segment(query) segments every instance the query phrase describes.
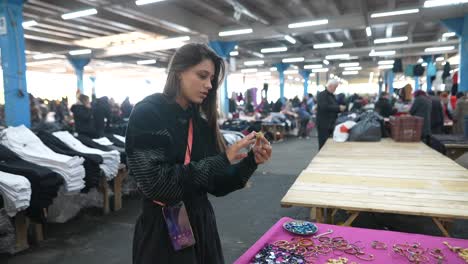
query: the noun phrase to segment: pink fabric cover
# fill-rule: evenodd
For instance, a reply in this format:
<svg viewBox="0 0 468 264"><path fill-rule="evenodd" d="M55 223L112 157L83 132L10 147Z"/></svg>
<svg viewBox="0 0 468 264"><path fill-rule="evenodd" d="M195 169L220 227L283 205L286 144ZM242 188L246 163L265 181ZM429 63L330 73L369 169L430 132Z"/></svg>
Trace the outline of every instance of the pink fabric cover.
<svg viewBox="0 0 468 264"><path fill-rule="evenodd" d="M443 253L447 259L443 262L450 264L465 263L457 254L450 251L442 242L447 241L452 246L456 246L468 248L468 240L413 234L388 231L339 226L324 224L317 224L319 230L316 234L321 234L331 228L334 232L328 237L335 237L342 236L351 243L361 241L360 245L366 245L364 252L375 255L374 261L366 261L360 260L353 256L346 254L342 256L348 258L350 262L355 260L359 263L390 264L409 263L408 259L393 253L392 248L393 244L398 243L411 243L416 242L420 243L422 247L431 249L438 248L442 249ZM235 264L248 264L258 251L264 247L266 243L272 243L279 240L290 240L294 235L289 233L283 229L282 224L293 219L285 217L281 219L271 228L252 246L238 259L235 262ZM372 248L371 243L375 240L386 242L388 250L377 250ZM324 263L330 258L338 259L340 256L334 256L332 252L327 255L321 255L316 263ZM429 263L438 263L431 255Z"/></svg>

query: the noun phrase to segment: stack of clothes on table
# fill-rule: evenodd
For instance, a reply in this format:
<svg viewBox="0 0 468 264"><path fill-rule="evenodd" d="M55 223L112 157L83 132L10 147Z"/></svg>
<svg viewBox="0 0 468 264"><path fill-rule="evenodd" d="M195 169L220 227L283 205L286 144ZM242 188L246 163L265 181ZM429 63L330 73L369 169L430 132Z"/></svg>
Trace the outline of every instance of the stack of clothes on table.
<svg viewBox="0 0 468 264"><path fill-rule="evenodd" d="M16 213L25 209L29 207L30 203L31 195L31 186L29 182L26 178L21 176L3 172L0 171L0 194L2 194L3 199L4 207L8 215L12 217L16 215Z"/></svg>

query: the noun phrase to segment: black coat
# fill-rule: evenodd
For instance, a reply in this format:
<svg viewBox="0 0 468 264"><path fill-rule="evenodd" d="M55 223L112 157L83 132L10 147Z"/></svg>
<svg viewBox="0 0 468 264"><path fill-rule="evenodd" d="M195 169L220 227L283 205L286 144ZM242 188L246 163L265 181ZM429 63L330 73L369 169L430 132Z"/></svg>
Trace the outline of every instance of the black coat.
<svg viewBox="0 0 468 264"><path fill-rule="evenodd" d="M126 149L130 174L136 180L138 188L143 195L143 210L136 223L133 245L133 264L146 264L155 263L162 264L177 263L220 264L224 263L221 245L216 225L215 217L212 206L207 197L207 192L219 197L244 187L246 183L257 167L252 152L238 164L230 165L225 153L219 153L216 148L215 136L207 123L193 107L188 109L184 110L172 99L160 94L156 94L148 97L135 106L130 118L126 138ZM169 239L168 232L160 206L151 201L156 200L170 205L183 201L186 207L196 242L195 246L175 252ZM189 119L193 119L193 144L191 154L191 162L187 165L183 165L186 151Z"/></svg>
<svg viewBox="0 0 468 264"><path fill-rule="evenodd" d="M410 114L414 116L418 116L424 118L424 123L422 131L422 136L425 137L431 135L431 114L432 104L431 99L427 96L421 95L416 97L412 106L410 110Z"/></svg>
<svg viewBox="0 0 468 264"><path fill-rule="evenodd" d="M440 98L436 96L431 96L431 101L432 105L431 112L431 125L432 133L438 133L438 134L442 133L442 129L444 125L444 115L442 106Z"/></svg>
<svg viewBox="0 0 468 264"><path fill-rule="evenodd" d="M390 102L387 98L379 98L379 99L375 105L375 111L381 115L383 117L387 118L393 114L394 112L392 106Z"/></svg>
<svg viewBox="0 0 468 264"><path fill-rule="evenodd" d="M71 107L71 111L73 114L74 119L75 123L75 131L79 134L81 134L86 135L91 137L95 137L95 129L92 109L86 107L86 106L80 104L76 104Z"/></svg>
<svg viewBox="0 0 468 264"><path fill-rule="evenodd" d="M94 126L96 130L95 133L98 138L104 137L104 132L106 127L109 123L111 118L111 108L109 103L106 97L102 97L104 98L99 98L93 107L93 112ZM106 118L107 120L107 125L106 122Z"/></svg>
<svg viewBox="0 0 468 264"><path fill-rule="evenodd" d="M335 96L326 89L318 94L317 99L317 126L319 130L328 131L333 131L337 117L337 116L340 111L339 105L336 100Z"/></svg>

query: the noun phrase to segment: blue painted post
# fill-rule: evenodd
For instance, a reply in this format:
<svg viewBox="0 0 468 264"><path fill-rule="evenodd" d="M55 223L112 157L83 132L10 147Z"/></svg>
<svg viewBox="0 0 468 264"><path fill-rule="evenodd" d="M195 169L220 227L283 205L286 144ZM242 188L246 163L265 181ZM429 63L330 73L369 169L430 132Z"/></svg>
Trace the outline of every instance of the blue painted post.
<svg viewBox="0 0 468 264"><path fill-rule="evenodd" d="M79 89L80 93L83 94L84 90L83 83L83 79L84 67L92 60L88 57L74 57L68 56L69 61L73 67L74 68L77 79L77 89Z"/></svg>
<svg viewBox="0 0 468 264"><path fill-rule="evenodd" d="M426 91L428 92L432 90L432 84L431 75L430 77L428 71L426 71L426 83L427 87ZM428 65L432 64L433 63L432 58L427 61Z"/></svg>
<svg viewBox="0 0 468 264"><path fill-rule="evenodd" d="M304 88L304 93L303 91L304 96L307 96L308 94L308 84L309 78L311 71L309 70L301 70L300 73L304 80L304 84L303 82Z"/></svg>
<svg viewBox="0 0 468 264"><path fill-rule="evenodd" d="M234 49L237 44L237 42L233 41L210 41L209 46L221 57L226 61L229 57L229 53L234 50ZM220 104L220 108L226 116L229 112L229 108L228 85L227 79L228 75L228 71L226 66L226 70L224 82L223 89L220 89L220 99L221 97Z"/></svg>
<svg viewBox="0 0 468 264"><path fill-rule="evenodd" d="M25 52L24 34L22 25L23 19L23 0L9 0L7 1L0 1L0 26L3 30L0 34L1 62L3 70L3 77L5 100L5 120L7 126L15 126L24 125L30 128L31 124L29 98L27 90L26 77Z"/></svg>
<svg viewBox="0 0 468 264"><path fill-rule="evenodd" d="M392 70L391 69L388 73L388 78L389 92L390 96L393 96L394 90L393 84L394 80L394 74Z"/></svg>
<svg viewBox="0 0 468 264"><path fill-rule="evenodd" d="M419 90L420 86L419 85L419 77L417 76L413 77L415 78L415 91Z"/></svg>
<svg viewBox="0 0 468 264"><path fill-rule="evenodd" d="M456 18L442 20L442 23L451 31L455 32L460 38L459 48L460 54L459 79L460 77L459 87L459 91L468 92L468 13L464 17L460 17Z"/></svg>
<svg viewBox="0 0 468 264"><path fill-rule="evenodd" d="M289 68L290 65L286 63L278 63L274 65L276 66L278 73L279 71L280 89L280 98L283 103L285 102L284 89L285 80L284 75L284 71Z"/></svg>

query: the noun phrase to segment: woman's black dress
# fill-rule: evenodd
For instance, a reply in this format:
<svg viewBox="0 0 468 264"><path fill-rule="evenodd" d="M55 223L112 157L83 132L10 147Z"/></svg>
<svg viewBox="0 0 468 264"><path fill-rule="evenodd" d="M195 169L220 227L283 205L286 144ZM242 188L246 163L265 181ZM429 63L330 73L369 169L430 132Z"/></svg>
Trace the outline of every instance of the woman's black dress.
<svg viewBox="0 0 468 264"><path fill-rule="evenodd" d="M135 106L130 118L126 138L126 148L130 173L136 180L138 188L143 195L142 213L138 219L135 230L133 245L133 264L140 264L172 263L179 264L191 263L204 264L217 264L224 263L221 245L218 233L213 209L207 197L207 193L217 196L222 196L244 187L246 183L257 167L252 153L238 164L230 165L225 153L217 153L216 148L216 140L206 120L191 106L185 111L173 100L161 94L155 94L148 97ZM161 206L155 204L151 200L157 200L167 204L175 204L181 200L185 203L196 242L195 246L174 252L162 213ZM194 130L191 163L183 166L187 143L188 125L192 117Z"/></svg>

